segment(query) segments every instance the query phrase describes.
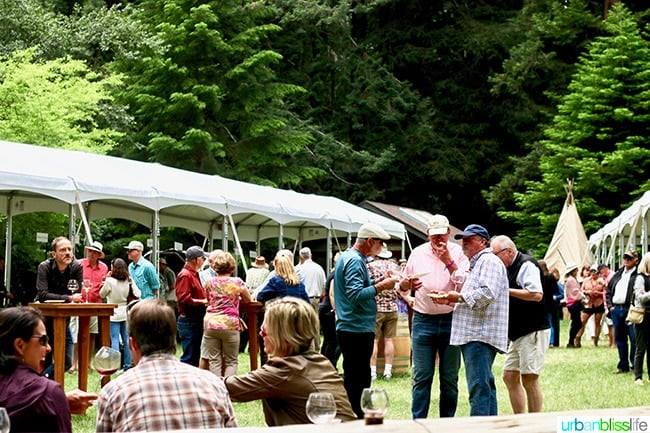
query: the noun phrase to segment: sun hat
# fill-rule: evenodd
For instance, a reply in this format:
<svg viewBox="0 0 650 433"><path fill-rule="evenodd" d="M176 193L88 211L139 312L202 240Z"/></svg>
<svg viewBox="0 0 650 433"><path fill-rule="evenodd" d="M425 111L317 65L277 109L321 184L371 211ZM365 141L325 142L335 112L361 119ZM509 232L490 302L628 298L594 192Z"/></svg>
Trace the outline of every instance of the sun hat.
<svg viewBox="0 0 650 433"><path fill-rule="evenodd" d="M264 256L257 256L253 265L254 267L259 268L268 268L269 266L266 262Z"/></svg>
<svg viewBox="0 0 650 433"><path fill-rule="evenodd" d="M93 241L90 245L86 246L85 247L86 250L94 251L98 253L99 253L99 258L104 258L105 255L103 251L103 244L97 241Z"/></svg>
<svg viewBox="0 0 650 433"><path fill-rule="evenodd" d="M377 255L377 257L384 259L389 259L392 257L392 253L388 248L386 244L387 243L383 243L382 250Z"/></svg>
<svg viewBox="0 0 650 433"><path fill-rule="evenodd" d="M578 265L572 262L566 264L564 275L568 274L574 270L578 268Z"/></svg>

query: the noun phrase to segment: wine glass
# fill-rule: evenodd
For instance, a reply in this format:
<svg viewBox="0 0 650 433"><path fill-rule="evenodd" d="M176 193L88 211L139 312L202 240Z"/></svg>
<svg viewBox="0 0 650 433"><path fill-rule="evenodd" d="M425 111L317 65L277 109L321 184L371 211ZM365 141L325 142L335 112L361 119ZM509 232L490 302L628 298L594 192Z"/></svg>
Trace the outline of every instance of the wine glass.
<svg viewBox="0 0 650 433"><path fill-rule="evenodd" d="M93 367L100 375L100 385L104 377L113 374L119 370L121 362L121 352L108 346L102 346L95 355L93 359Z"/></svg>
<svg viewBox="0 0 650 433"><path fill-rule="evenodd" d="M85 303L88 303L89 301L89 294L92 287L92 281L89 279L84 279L83 282L83 292L84 290L86 296L85 299Z"/></svg>
<svg viewBox="0 0 650 433"><path fill-rule="evenodd" d="M11 424L10 423L10 419L7 411L4 407L0 407L0 433L9 433Z"/></svg>
<svg viewBox="0 0 650 433"><path fill-rule="evenodd" d="M364 413L365 425L382 424L384 416L390 406L388 395L385 389L381 388L364 388L361 397L361 408Z"/></svg>
<svg viewBox="0 0 650 433"><path fill-rule="evenodd" d="M461 288L465 281L467 277L467 273L464 271L460 269L456 269L452 274L451 276L451 280L455 287L455 291L460 291L457 289Z"/></svg>
<svg viewBox="0 0 650 433"><path fill-rule="evenodd" d="M323 424L331 422L334 418L336 414L336 403L333 394L329 392L314 392L310 394L306 403L306 413L308 418L315 424Z"/></svg>
<svg viewBox="0 0 650 433"><path fill-rule="evenodd" d="M67 284L67 287L70 292L71 292L73 296L75 293L79 288L77 280L73 279L70 279Z"/></svg>

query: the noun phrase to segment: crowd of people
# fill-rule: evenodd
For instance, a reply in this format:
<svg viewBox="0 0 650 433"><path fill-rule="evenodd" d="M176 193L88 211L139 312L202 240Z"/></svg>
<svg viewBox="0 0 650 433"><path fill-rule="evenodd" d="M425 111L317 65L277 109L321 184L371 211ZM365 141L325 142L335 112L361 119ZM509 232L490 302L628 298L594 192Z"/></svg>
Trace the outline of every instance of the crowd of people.
<svg viewBox="0 0 650 433"><path fill-rule="evenodd" d="M122 362L118 375L97 394L76 390L66 393L52 378L53 362L63 362L67 371L88 367L74 364L74 318L68 320L65 360L52 359L53 335L50 322L34 307L11 307L0 310L0 387L7 391L0 396L0 406L7 407L14 431L71 431L70 413L82 413L97 399L97 431L154 431L238 426L232 402L261 401L267 426L309 423L304 407L310 392L330 392L334 397L339 421L363 418L360 393L378 379L391 380L395 338L400 305L407 305L412 318L410 325L412 374L411 387L411 414L414 419L428 417L436 366L439 374L438 417L454 417L457 410L460 364L464 363L471 416L498 415L496 378L493 370L496 354L505 354L502 377L513 413L542 412L543 394L539 381L548 349L560 347L560 321L566 308L570 321L567 348L579 349L586 334L598 347L603 326L608 330L608 346L618 348L617 374L633 371L635 383L643 385L643 365L650 378L650 312L644 308L650 300L650 252L641 258L633 248L624 252L622 266L614 273L605 265L565 265L562 279L558 270L517 249L512 239L504 235L490 236L485 226L470 224L451 241L451 227L445 215L434 215L426 227L427 241L413 249L407 260L398 262L386 245L391 236L374 223L362 224L352 247L336 255L330 275L314 260L308 247L299 250L299 263L295 265L293 250L280 249L269 265L258 255L244 279L235 276L237 261L231 253L218 249L207 254L199 245L185 250L185 264L177 276L162 257L158 269L143 256L143 243L132 240L126 247L129 263L118 257L105 264L103 245L96 241L85 246L86 258L75 260L72 243L64 236L53 239L51 257L37 266L37 300L41 302L106 302L118 305L110 319L111 346L121 352ZM261 368L238 376L238 354L245 349L246 322L241 306L256 300L265 306L257 319ZM632 324L628 312L638 308L645 320ZM383 345L384 372L377 371L378 346ZM69 291L71 279L87 289L79 293ZM91 333L98 333L96 317L91 322ZM342 356L342 372L336 368Z"/></svg>

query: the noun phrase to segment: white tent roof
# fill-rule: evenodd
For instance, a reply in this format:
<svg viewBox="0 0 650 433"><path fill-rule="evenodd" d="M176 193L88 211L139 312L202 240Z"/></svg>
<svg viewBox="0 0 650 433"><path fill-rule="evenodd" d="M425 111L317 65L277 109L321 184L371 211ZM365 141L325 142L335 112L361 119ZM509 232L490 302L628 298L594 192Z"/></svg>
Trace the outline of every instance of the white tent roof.
<svg viewBox="0 0 650 433"><path fill-rule="evenodd" d="M643 252L648 251L648 212L650 209L650 191L646 191L642 196L610 222L589 237L589 247L593 254L603 262L616 267L620 262L623 252L629 248L636 248L640 246Z"/></svg>
<svg viewBox="0 0 650 433"><path fill-rule="evenodd" d="M68 213L70 204L87 203L88 219L109 218L122 218L132 220L150 227L154 211L159 212L160 226L183 227L208 236L211 224L220 223L227 214L231 216L241 240L255 241L277 236L280 229L285 237L304 240L326 238L328 229L335 230L334 234L345 235L356 232L364 222L375 222L394 237L404 239L405 229L402 224L333 197L305 194L247 183L168 167L153 163L148 163L95 154L0 141L0 146L3 156L0 160L0 209L6 209L11 196L11 215L41 211Z"/></svg>
<svg viewBox="0 0 650 433"><path fill-rule="evenodd" d="M568 264L574 264L580 267L585 264L591 265L591 255L588 248L587 237L575 204L572 192L572 182L569 186L566 199L552 239L544 258L549 269L556 267L563 276Z"/></svg>

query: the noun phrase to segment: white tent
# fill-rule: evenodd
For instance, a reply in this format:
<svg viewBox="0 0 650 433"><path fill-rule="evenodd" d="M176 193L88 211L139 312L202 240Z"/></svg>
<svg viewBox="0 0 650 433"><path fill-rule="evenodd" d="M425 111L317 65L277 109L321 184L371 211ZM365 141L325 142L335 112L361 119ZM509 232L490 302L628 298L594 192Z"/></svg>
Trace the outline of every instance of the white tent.
<svg viewBox="0 0 650 433"><path fill-rule="evenodd" d="M610 222L589 237L589 246L590 250L601 262L606 263L612 268L616 267L621 263L621 259L624 251L630 248L638 249L640 246L642 252L648 251L648 215L650 208L650 191L646 191L642 196Z"/></svg>
<svg viewBox="0 0 650 433"><path fill-rule="evenodd" d="M7 268L10 268L11 239L11 220L14 215L43 211L71 214L71 234L76 213L80 215L90 239L87 221L102 218L121 218L136 221L150 228L153 235L162 227L180 227L194 231L211 240L221 238L225 243L232 234L241 254L240 240L259 242L263 239L277 237L282 247L284 237L301 241L328 238L328 253L331 253L331 237L345 236L348 241L363 223L374 222L381 226L392 236L404 240L405 228L402 224L333 197L305 194L242 182L173 168L154 163L148 163L89 153L0 141L0 211L8 216L8 236L6 248ZM153 257L157 261L158 247L156 236L151 236L154 240Z"/></svg>
<svg viewBox="0 0 650 433"><path fill-rule="evenodd" d="M566 269L566 265L572 263L578 266L585 264L590 265L592 262L591 256L588 246L587 237L576 207L572 191L573 187L573 181L569 181L567 189L567 196L560 215L553 237L546 253L544 259L549 269L556 267L563 276Z"/></svg>

